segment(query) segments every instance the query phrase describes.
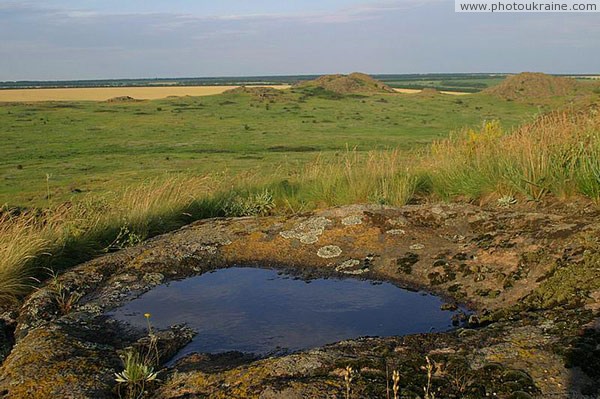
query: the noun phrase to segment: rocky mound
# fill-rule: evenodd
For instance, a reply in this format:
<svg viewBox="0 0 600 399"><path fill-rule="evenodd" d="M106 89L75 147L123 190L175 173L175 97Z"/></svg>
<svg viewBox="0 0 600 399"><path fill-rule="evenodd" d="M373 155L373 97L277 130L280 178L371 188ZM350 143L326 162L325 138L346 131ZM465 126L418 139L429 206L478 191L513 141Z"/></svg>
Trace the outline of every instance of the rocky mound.
<svg viewBox="0 0 600 399"><path fill-rule="evenodd" d="M296 87L313 88L321 88L325 90L339 94L355 94L388 93L396 93L393 89L382 82L375 79L368 75L361 73L353 73L349 75L334 74L336 75L325 75L311 81L301 83Z"/></svg>
<svg viewBox="0 0 600 399"><path fill-rule="evenodd" d="M419 92L420 93L415 93L416 96L425 97L435 97L443 93L434 88L424 88L424 89Z"/></svg>
<svg viewBox="0 0 600 399"><path fill-rule="evenodd" d="M453 302L468 304L475 313L464 326L450 332L345 341L310 351L259 360L230 353L222 356L192 355L171 368L160 369L160 382L148 383L148 398L327 398L344 396L344 368L353 367L352 398L386 397L386 374L398 369L404 396L422 395L426 384L425 355L432 361L436 397L484 398L580 397L600 392L600 298L599 211L586 207L544 210L492 208L484 209L472 205L430 204L396 208L380 206L349 206L295 216L205 220L133 247L91 261L59 276L60 292L54 282L32 294L19 312L15 328L7 332L17 342L0 368L0 398L115 398L115 374L123 370L119 356L130 346L145 347L149 336L109 319L105 313L162 283L238 264L272 266L309 278L332 276L359 276L437 292ZM191 332L180 326L156 333L162 363L191 339ZM72 309L66 312L59 306L61 293L76 294Z"/></svg>
<svg viewBox="0 0 600 399"><path fill-rule="evenodd" d="M545 99L558 96L571 96L577 94L582 88L581 84L572 78L558 77L540 73L525 72L507 77L501 84L494 86L483 91L485 93L500 97L504 99L513 100L522 100Z"/></svg>
<svg viewBox="0 0 600 399"><path fill-rule="evenodd" d="M141 100L139 100L129 96L117 96L119 97L114 97L107 100L106 102L111 103L130 102L136 102Z"/></svg>
<svg viewBox="0 0 600 399"><path fill-rule="evenodd" d="M274 88L268 87L253 87L241 86L225 91L224 94L246 94L250 95L254 98L261 101L269 101L274 100L281 97L284 94L279 90Z"/></svg>

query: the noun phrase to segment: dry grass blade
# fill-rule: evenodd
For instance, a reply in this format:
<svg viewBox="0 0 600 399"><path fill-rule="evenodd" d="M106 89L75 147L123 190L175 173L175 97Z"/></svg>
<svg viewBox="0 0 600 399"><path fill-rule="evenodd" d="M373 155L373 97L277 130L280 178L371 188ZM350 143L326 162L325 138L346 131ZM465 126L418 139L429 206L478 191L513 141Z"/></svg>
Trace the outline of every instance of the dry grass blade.
<svg viewBox="0 0 600 399"><path fill-rule="evenodd" d="M29 291L33 282L30 278L33 274L32 260L46 253L51 245L54 226L50 223L41 223L35 215L27 214L16 216L5 214L0 216L0 302L12 302L19 296Z"/></svg>

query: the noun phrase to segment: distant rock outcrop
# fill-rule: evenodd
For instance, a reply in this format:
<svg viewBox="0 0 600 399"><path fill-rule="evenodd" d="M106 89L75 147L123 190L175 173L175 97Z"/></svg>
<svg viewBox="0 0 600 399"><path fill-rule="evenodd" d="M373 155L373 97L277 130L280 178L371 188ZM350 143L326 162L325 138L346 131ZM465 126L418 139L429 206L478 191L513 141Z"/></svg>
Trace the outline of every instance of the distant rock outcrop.
<svg viewBox="0 0 600 399"><path fill-rule="evenodd" d="M536 73L527 72L507 77L503 82L496 86L487 89L482 92L510 100L520 100L543 99L559 96L569 96L578 94L578 92L583 90L583 85L571 78L553 76L542 73Z"/></svg>
<svg viewBox="0 0 600 399"><path fill-rule="evenodd" d="M417 96L426 97L434 97L439 95L442 94L441 92L434 88L425 88L418 93L416 93Z"/></svg>
<svg viewBox="0 0 600 399"><path fill-rule="evenodd" d="M248 94L257 99L261 101L269 101L274 100L282 96L283 94L280 90L270 87L255 87L241 86L225 91L224 94Z"/></svg>
<svg viewBox="0 0 600 399"><path fill-rule="evenodd" d="M111 103L120 102L132 102L141 101L139 100L129 96L117 96L119 97L114 97L107 100L107 102Z"/></svg>
<svg viewBox="0 0 600 399"><path fill-rule="evenodd" d="M353 73L348 75L334 74L336 75L325 75L313 80L298 84L297 87L304 88L321 88L338 94L391 93L395 92L393 89L384 83L375 79L368 75L361 73Z"/></svg>

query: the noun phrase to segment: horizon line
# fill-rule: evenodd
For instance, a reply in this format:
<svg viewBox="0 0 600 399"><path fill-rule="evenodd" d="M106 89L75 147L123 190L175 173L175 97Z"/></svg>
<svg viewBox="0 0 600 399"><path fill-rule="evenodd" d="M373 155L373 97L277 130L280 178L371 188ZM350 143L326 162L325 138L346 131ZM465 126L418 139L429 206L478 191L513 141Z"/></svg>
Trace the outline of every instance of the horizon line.
<svg viewBox="0 0 600 399"><path fill-rule="evenodd" d="M295 74L257 75L240 75L206 76L157 77L113 78L90 78L58 79L30 79L8 80L0 80L0 84L9 83L47 83L54 82L58 83L63 82L98 82L121 81L145 81L154 80L158 81L189 80L216 79L245 79L268 78L307 77L334 75L347 75L351 73L364 73L371 76L417 76L421 75L425 76L440 75L515 75L521 73L529 72L540 73L539 71L503 72L425 72L399 73L368 73L356 71L348 73L317 73ZM600 72L578 73L563 73L541 72L549 75L560 76L599 76Z"/></svg>

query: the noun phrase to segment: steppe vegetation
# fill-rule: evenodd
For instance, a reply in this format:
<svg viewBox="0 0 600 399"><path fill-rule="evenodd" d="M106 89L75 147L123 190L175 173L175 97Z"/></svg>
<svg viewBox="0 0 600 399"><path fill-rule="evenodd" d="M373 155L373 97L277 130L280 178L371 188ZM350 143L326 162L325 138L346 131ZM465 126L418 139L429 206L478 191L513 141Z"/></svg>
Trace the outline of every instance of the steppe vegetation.
<svg viewBox="0 0 600 399"><path fill-rule="evenodd" d="M600 116L595 105L599 94L579 84L557 96L544 94L544 86L536 89L539 97L508 98L492 91L459 98L435 93L424 95L395 94L361 76L356 86L344 78L341 85L302 84L286 91L244 90L205 98L187 97L152 101L88 102L10 103L0 105L0 119L3 130L0 201L6 204L0 214L0 300L15 301L31 290L36 280L47 277L47 270L62 270L102 253L122 248L204 217L275 213L298 213L319 207L366 202L398 205L431 199L458 199L510 206L514 201L541 201L548 198L581 198L600 203ZM497 89L512 92L513 82ZM364 84L374 88L364 92Z"/></svg>

